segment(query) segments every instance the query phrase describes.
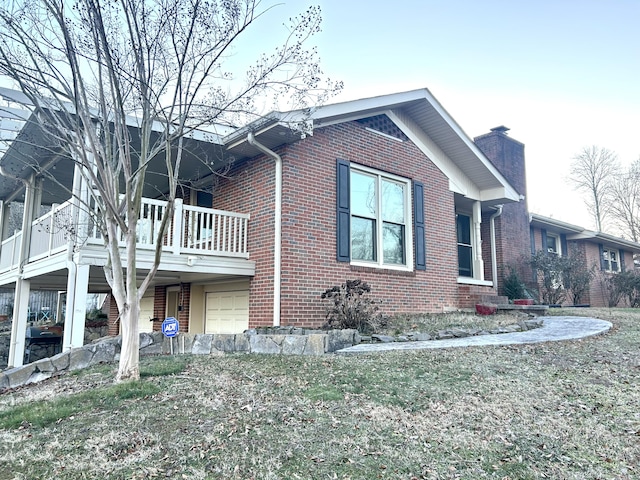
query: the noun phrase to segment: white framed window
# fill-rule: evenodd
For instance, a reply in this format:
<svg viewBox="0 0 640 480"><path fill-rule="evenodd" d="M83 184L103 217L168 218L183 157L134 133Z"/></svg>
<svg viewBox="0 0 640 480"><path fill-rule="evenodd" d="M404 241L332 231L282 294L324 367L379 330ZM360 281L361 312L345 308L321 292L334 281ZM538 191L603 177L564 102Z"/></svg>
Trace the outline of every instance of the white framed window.
<svg viewBox="0 0 640 480"><path fill-rule="evenodd" d="M461 277L466 277L473 278L473 261L474 257L473 252L473 242L472 218L470 215L462 213L456 213L456 223L457 239L458 259L459 271L458 275Z"/></svg>
<svg viewBox="0 0 640 480"><path fill-rule="evenodd" d="M413 268L411 201L411 185L410 180L352 164L350 171L350 239L351 263L355 265L374 266L395 269L408 270Z"/></svg>
<svg viewBox="0 0 640 480"><path fill-rule="evenodd" d="M560 239L557 235L551 234L546 234L546 251L551 254L558 256L562 256L561 245Z"/></svg>
<svg viewBox="0 0 640 480"><path fill-rule="evenodd" d="M620 259L620 252L619 250L604 248L602 252L602 263L605 271L612 272L618 272L621 270Z"/></svg>

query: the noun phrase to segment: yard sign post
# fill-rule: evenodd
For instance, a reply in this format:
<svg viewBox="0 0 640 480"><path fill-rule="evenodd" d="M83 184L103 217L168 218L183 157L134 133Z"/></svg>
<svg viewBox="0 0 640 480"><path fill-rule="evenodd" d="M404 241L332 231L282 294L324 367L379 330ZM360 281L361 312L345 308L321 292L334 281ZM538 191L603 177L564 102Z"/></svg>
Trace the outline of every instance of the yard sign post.
<svg viewBox="0 0 640 480"><path fill-rule="evenodd" d="M163 321L162 326L162 332L166 337L171 339L177 335L179 330L179 323L175 317L168 317ZM170 341L170 352L173 356L173 343L174 342Z"/></svg>

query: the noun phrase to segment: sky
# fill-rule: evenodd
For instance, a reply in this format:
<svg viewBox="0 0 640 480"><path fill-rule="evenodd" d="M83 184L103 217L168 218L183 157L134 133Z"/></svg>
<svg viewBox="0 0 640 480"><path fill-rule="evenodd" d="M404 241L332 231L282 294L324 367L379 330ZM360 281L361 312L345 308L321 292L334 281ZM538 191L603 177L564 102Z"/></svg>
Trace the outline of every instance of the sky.
<svg viewBox="0 0 640 480"><path fill-rule="evenodd" d="M534 1L482 0L398 0L394 2L370 0L343 0L291 1L262 3L275 6L260 23L260 34L269 38L281 28L284 20L312 4L321 6L323 18L322 30L313 41L317 45L323 70L330 78L344 81L344 90L331 103L427 87L471 138L488 132L490 128L506 125L511 137L525 144L528 184L527 200L530 211L588 228L595 227L581 197L568 182L572 158L585 147L595 145L615 151L624 166L640 157L640 59L640 0L538 0Z"/></svg>

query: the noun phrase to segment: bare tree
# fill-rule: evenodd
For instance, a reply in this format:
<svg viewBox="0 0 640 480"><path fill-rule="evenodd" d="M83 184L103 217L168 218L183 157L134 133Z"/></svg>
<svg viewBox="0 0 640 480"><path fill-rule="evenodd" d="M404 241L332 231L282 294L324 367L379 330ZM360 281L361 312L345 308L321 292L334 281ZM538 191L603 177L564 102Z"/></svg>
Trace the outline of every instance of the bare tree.
<svg viewBox="0 0 640 480"><path fill-rule="evenodd" d="M571 166L570 180L576 189L585 193L587 197L585 203L594 219L597 231L602 231L607 214L611 207L611 194L610 186L619 168L616 154L608 149L596 146L582 148L581 152L574 157Z"/></svg>
<svg viewBox="0 0 640 480"><path fill-rule="evenodd" d="M638 159L625 171L621 172L615 176L611 186L612 197L611 216L617 224L623 235L629 235L634 242L638 242L640 238L640 159Z"/></svg>
<svg viewBox="0 0 640 480"><path fill-rule="evenodd" d="M289 23L284 38L271 56L263 55L243 70L243 78L236 77L224 67L240 37L267 11L256 0L7 0L0 9L0 71L25 95L57 153L73 159L77 170L92 187L84 200L72 191L75 202L84 201L103 237L109 258L104 271L120 313L122 351L116 380L139 379L139 341L138 330L139 302L159 267L163 237L173 213L181 163L189 136L202 125L246 119L260 105L287 99L293 109L319 103L340 85L322 79L315 50L304 48L311 36L320 30L320 8L312 7ZM136 280L136 238L141 199L151 159L164 157L166 181L164 192L168 204L159 229L155 230L155 264L140 283ZM47 174L36 164L30 166L43 176Z"/></svg>

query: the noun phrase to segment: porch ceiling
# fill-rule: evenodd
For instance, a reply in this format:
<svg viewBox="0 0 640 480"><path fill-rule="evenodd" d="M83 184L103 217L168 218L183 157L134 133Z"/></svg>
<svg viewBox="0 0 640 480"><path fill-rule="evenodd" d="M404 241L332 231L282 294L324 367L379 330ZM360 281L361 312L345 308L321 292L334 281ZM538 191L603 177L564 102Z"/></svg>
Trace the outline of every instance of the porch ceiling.
<svg viewBox="0 0 640 480"><path fill-rule="evenodd" d="M0 175L0 200L24 200L24 185L13 177L27 179L34 173L40 172L43 180L42 191L42 203L46 205L62 202L70 198L74 171L74 161L57 146L57 142L45 132L33 114L26 109L0 107L0 165L8 175ZM228 163L234 161L234 157L219 141L220 135L213 132L202 132L198 131L185 140L180 173L179 185L186 187L196 186L203 189L212 184L215 173ZM159 198L168 192L168 180L165 156L163 153L153 158L149 165L143 196L149 198ZM130 128L133 152L140 150L140 141L134 119ZM7 89L0 89L0 95L6 98ZM160 139L160 132L155 132L153 141ZM176 156L175 148L171 155Z"/></svg>

